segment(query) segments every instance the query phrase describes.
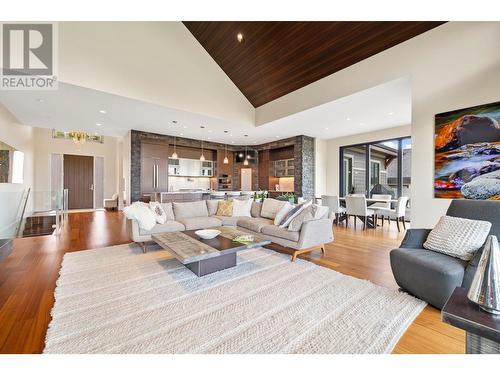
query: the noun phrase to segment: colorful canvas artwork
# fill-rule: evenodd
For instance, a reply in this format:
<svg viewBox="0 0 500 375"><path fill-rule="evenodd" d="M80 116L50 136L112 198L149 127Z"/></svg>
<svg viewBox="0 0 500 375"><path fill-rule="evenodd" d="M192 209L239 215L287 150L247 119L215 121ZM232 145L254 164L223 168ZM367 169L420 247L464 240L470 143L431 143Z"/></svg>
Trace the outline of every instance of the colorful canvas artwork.
<svg viewBox="0 0 500 375"><path fill-rule="evenodd" d="M487 104L438 114L435 117L435 168L434 189L436 198L469 199L483 199L500 200L500 102Z"/></svg>

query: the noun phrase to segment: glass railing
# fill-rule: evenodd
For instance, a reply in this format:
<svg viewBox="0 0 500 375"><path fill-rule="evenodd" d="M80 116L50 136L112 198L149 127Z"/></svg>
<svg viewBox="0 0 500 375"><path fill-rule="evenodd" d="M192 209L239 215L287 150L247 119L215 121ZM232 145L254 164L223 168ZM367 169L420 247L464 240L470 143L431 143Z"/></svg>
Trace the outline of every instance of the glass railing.
<svg viewBox="0 0 500 375"><path fill-rule="evenodd" d="M66 214L68 205L67 190L57 191L33 191L29 189L12 192L0 192L0 207L2 207L0 214L0 239L6 239L18 237L32 236L52 234L57 235L59 234L66 220Z"/></svg>

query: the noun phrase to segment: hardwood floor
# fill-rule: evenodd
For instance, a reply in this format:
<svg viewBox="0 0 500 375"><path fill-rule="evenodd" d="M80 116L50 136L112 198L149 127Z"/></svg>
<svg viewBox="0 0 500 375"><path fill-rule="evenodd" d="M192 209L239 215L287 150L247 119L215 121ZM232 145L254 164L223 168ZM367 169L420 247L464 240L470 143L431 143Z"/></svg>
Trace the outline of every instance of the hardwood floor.
<svg viewBox="0 0 500 375"><path fill-rule="evenodd" d="M12 254L0 261L0 353L39 353L43 350L45 334L50 320L50 313L54 300L54 289L63 255L69 252L121 244L130 242L127 230L127 223L121 212L82 212L71 214L59 237L47 236L14 239ZM355 277L367 279L377 284L392 288L397 287L390 270L389 259L389 251L398 245L403 235L398 233L393 222L391 229L386 226L375 230L369 229L365 231L334 226L335 241L326 246L326 252L323 256L319 250L299 257ZM426 307L409 328L395 348L394 353L464 353L465 337L462 331L440 322L440 313L437 309Z"/></svg>

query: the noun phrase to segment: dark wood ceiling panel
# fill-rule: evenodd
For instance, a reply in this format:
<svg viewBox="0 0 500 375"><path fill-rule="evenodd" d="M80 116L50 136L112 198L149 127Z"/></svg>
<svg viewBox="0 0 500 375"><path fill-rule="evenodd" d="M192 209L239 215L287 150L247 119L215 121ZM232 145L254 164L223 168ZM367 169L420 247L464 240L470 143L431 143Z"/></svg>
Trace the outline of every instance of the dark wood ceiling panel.
<svg viewBox="0 0 500 375"><path fill-rule="evenodd" d="M237 22L195 22L187 21L183 23L228 76L255 107L262 105L367 58L438 26L444 22L363 22L359 21L345 22L259 22L255 21ZM236 36L241 32L244 37L243 43L239 43Z"/></svg>

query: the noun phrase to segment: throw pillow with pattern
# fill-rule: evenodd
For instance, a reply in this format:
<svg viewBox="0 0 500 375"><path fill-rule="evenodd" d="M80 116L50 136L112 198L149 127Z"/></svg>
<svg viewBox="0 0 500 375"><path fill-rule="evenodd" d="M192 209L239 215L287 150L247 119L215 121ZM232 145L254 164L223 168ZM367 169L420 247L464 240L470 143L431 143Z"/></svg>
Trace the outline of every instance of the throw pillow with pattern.
<svg viewBox="0 0 500 375"><path fill-rule="evenodd" d="M220 200L218 203L218 207L216 215L219 216L226 216L231 217L233 214L233 201L231 200Z"/></svg>

